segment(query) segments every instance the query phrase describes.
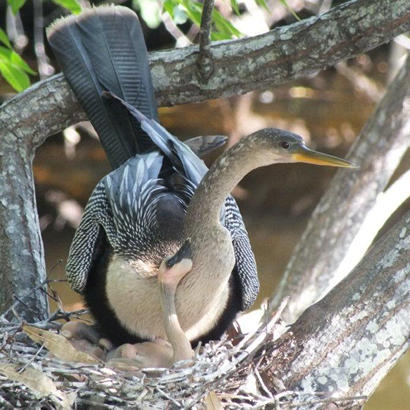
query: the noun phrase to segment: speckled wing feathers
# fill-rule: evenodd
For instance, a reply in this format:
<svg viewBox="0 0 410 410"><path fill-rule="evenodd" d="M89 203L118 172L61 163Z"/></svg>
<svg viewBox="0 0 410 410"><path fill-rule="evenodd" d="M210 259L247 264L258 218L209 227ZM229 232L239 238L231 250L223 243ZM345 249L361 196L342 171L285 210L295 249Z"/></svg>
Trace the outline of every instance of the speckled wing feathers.
<svg viewBox="0 0 410 410"><path fill-rule="evenodd" d="M141 254L148 252L153 239L152 235L156 230L155 212L157 203L166 190L158 176L162 157L157 151L146 155L138 155L116 170L109 174L99 182L89 200L80 225L76 232L71 246L66 270L70 284L75 291L82 293L85 287L99 230L103 228L114 251L130 257L137 252ZM255 260L251 247L246 229L234 198L230 195L225 202L225 215L224 224L231 233L236 261L234 274L238 275L242 290L242 310L246 310L252 305L256 298L259 290L259 284ZM182 197L191 198L195 187L192 183L180 188L184 191ZM186 207L186 203L180 199L182 207Z"/></svg>
<svg viewBox="0 0 410 410"><path fill-rule="evenodd" d="M80 293L84 291L100 229L104 229L114 252L133 255L137 252L148 252L156 233L156 204L167 191L160 176L164 155L182 178L183 183L174 186L177 200L184 209L207 169L205 165L190 149L156 122L156 107L150 76L146 51L141 29L134 13L128 9L105 6L89 10L77 17L73 16L59 21L48 30L49 38L66 75L78 98L98 133L115 170L98 183L89 200L80 225L76 232L71 246L66 270L69 281L74 290ZM232 236L236 264L233 274L238 275L242 289L242 310L249 308L256 298L259 287L255 260L241 215L234 199L229 195L220 217ZM148 147L157 151L134 156L138 152L144 151ZM102 91L109 91L103 98Z"/></svg>
<svg viewBox="0 0 410 410"><path fill-rule="evenodd" d="M161 197L168 191L163 182L158 176L163 159L162 155L158 151L142 155L137 155L102 179L97 185L90 197L81 222L75 234L70 250L66 270L68 279L73 289L81 294L84 290L93 258L94 249L100 229L104 229L108 240L115 253L128 257L149 253L153 247L154 235L156 231L156 206Z"/></svg>
<svg viewBox="0 0 410 410"><path fill-rule="evenodd" d="M250 308L255 301L259 292L259 281L257 271L257 267L254 255L250 243L248 234L238 207L234 199L230 194L225 203L225 215L224 224L231 234L236 262L233 274L238 275L241 286L242 303L242 310L246 310Z"/></svg>

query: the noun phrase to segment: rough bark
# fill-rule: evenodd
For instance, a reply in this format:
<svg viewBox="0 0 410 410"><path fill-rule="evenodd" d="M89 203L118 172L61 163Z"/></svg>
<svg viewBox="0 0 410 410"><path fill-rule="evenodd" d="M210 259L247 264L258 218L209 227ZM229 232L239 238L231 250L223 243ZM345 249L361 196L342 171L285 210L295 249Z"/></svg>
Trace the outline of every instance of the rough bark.
<svg viewBox="0 0 410 410"><path fill-rule="evenodd" d="M199 35L199 50L197 60L198 69L203 83L206 83L211 76L213 71L213 65L212 56L210 52L211 42L211 38L210 34L212 23L212 14L214 6L214 0L204 0L203 5L203 9L201 19L201 25Z"/></svg>
<svg viewBox="0 0 410 410"><path fill-rule="evenodd" d="M394 227L375 244L364 259L351 273L320 301L308 308L286 334L281 337L274 348L265 373L272 389L275 385L272 375L282 380L287 389L308 393L322 392L336 398L348 396L367 396L371 394L388 371L409 347L410 329L410 239L410 212L408 212Z"/></svg>
<svg viewBox="0 0 410 410"><path fill-rule="evenodd" d="M40 232L35 198L32 162L36 148L45 140L46 136L58 132L61 128L61 124L68 124L78 117L75 113L79 108L73 99L71 92L55 93L55 84L59 87L63 79L45 82L40 86L33 86L29 103L23 93L2 106L0 116L0 268L0 312L10 307L14 301L24 299L24 303L17 303L14 307L14 312L23 319L30 322L44 319L47 314L47 298L42 285L46 278L43 245ZM61 100L71 100L72 111L59 109ZM50 110L50 105L56 107ZM25 296L29 292L29 296Z"/></svg>
<svg viewBox="0 0 410 410"><path fill-rule="evenodd" d="M408 58L375 111L364 127L348 158L361 167L357 171L351 172L344 170L338 171L314 212L304 233L294 252L272 301L272 307L277 306L284 297L289 296L290 300L284 317L291 323L311 304L318 300L339 281L343 278L343 273L337 269L347 253L365 218L376 202L378 195L384 190L410 143L409 133L410 121L410 58Z"/></svg>
<svg viewBox="0 0 410 410"><path fill-rule="evenodd" d="M388 41L396 35L410 29L410 6L407 0L386 0L382 2L375 0L353 0L331 10L321 16L313 17L285 27L280 27L260 36L232 41L215 43L210 49L213 62L213 73L206 84L202 83L196 68L198 48L195 46L177 50L151 54L151 63L154 85L160 105L170 105L240 94L253 90L276 86L290 80L311 74L335 64L340 60L350 58L373 48Z"/></svg>
<svg viewBox="0 0 410 410"><path fill-rule="evenodd" d="M202 101L206 99L242 94L252 90L277 86L288 81L308 75L386 43L399 34L404 33L410 29L410 6L407 0L353 0L331 10L321 16L313 17L291 25L277 28L263 35L231 41L213 43L210 49L213 63L213 74L204 85L197 64L199 46L191 46L186 48L150 53L150 64L158 106L163 106ZM38 85L35 90L31 88L24 93L24 97L29 105L32 92L39 92L39 88L53 86L56 93L65 95L69 92L67 83L60 80L63 75L59 74ZM58 109L52 102L46 110L61 109L73 112L74 99L70 98Z"/></svg>
<svg viewBox="0 0 410 410"><path fill-rule="evenodd" d="M410 6L407 0L354 0L331 10L326 14L274 30L261 36L234 41L217 43L210 48L215 70L206 85L202 84L197 69L198 47L194 46L179 50L151 53L150 62L159 105L169 105L243 93L253 89L274 86L298 77L306 75L385 43L398 34L405 32L410 28ZM0 172L1 196L0 220L2 248L0 252L0 263L4 268L0 280L0 311L13 299L13 292L17 296L31 285L40 284L45 276L44 260L36 212L31 164L35 148L47 137L80 120L85 118L63 77L58 75L34 86L3 105L0 111L0 121L3 125L0 131L0 151L2 155ZM32 309L41 311L45 306L45 296L33 297ZM36 315L22 308L21 313L26 320L32 320ZM20 235L12 235L13 230Z"/></svg>

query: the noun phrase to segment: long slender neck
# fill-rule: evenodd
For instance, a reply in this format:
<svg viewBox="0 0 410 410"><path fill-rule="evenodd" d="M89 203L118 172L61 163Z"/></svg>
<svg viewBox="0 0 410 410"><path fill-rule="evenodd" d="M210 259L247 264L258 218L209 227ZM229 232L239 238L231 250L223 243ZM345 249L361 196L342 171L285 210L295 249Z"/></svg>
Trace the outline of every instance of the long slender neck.
<svg viewBox="0 0 410 410"><path fill-rule="evenodd" d="M268 164L254 144L254 140L248 137L242 140L222 155L212 166L199 185L192 199L187 211L187 215L185 225L185 233L188 237L195 229L205 228L211 224L219 224L220 214L221 209L228 195L245 175L257 167Z"/></svg>

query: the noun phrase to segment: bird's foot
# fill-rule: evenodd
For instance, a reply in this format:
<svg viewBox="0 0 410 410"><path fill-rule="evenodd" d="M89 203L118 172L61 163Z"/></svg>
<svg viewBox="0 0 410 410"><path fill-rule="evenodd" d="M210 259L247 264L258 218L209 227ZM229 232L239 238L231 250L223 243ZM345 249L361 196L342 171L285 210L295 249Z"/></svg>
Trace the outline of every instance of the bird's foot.
<svg viewBox="0 0 410 410"><path fill-rule="evenodd" d="M105 338L101 337L101 336L94 326L91 326L79 321L70 321L63 325L61 329L61 334L66 337L77 350L87 353L101 360L106 360L107 351L112 350L113 346L111 342Z"/></svg>
<svg viewBox="0 0 410 410"><path fill-rule="evenodd" d="M126 343L109 352L107 356L108 364L125 369L134 367L139 368L159 368L170 367L173 362L173 350L171 344L164 340L158 338L154 341L132 344Z"/></svg>

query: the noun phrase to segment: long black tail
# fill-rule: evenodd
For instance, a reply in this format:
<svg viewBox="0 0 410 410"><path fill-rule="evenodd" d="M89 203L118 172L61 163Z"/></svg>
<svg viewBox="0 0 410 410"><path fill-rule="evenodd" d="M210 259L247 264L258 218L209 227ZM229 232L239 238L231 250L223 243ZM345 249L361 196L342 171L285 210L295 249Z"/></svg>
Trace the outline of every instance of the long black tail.
<svg viewBox="0 0 410 410"><path fill-rule="evenodd" d="M110 91L141 111L149 118L157 119L157 108L148 63L148 56L142 31L136 14L129 9L119 6L103 6L86 10L78 16L70 16L59 20L51 25L47 31L49 41L68 81L99 136L112 167L116 168L132 156L153 149L153 143L137 122L122 105L101 96L103 91Z"/></svg>

